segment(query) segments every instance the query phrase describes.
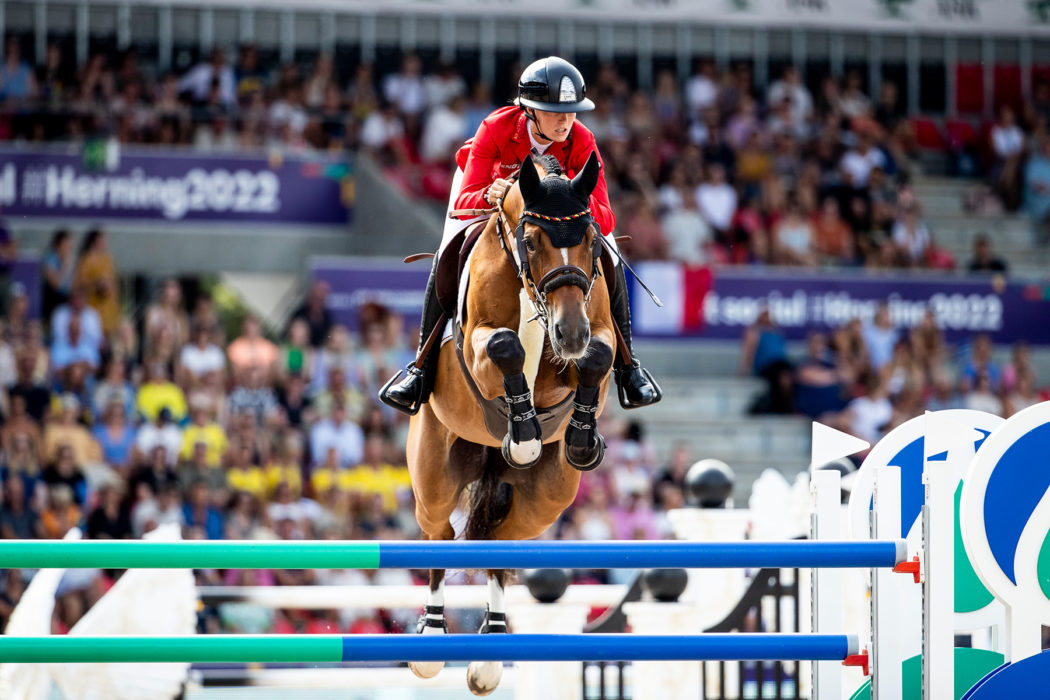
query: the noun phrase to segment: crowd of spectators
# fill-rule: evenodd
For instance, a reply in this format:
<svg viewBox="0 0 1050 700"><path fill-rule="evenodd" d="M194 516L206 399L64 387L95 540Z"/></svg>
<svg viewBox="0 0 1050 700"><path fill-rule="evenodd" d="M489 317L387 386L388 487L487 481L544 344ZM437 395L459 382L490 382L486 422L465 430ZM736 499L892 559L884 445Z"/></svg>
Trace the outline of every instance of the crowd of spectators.
<svg viewBox="0 0 1050 700"><path fill-rule="evenodd" d="M621 233L633 237L625 246L634 259L671 259L693 264L713 263L953 268L956 261L936 244L908 181L918 147L896 84L883 81L878 97L865 95L861 73L851 72L842 80L827 76L813 94L795 67L787 64L764 90L756 85L749 62L721 68L702 58L684 84L668 69L657 73L652 90L634 90L611 63L587 78L597 110L578 116L596 135L606 163L606 174ZM56 42L48 46L44 61L34 68L25 61L19 40L8 39L0 72L0 139L75 141L94 136L113 137L123 143L190 145L203 150L258 149L368 151L384 164L391 179L413 194L444 204L451 184L452 155L496 106L491 84L469 85L453 65L438 63L427 73L418 55L405 53L397 70L381 73L368 62L345 69L323 53L310 63L264 64L255 45L241 45L234 57L219 47L186 70L155 75L133 49L115 56L99 51L78 67ZM1009 209L1025 201L1035 217L1045 219L1050 206L1050 143L1044 149L1046 90L1040 83L1024 116L1025 134L1009 106L989 133L989 176Z"/></svg>
<svg viewBox="0 0 1050 700"><path fill-rule="evenodd" d="M868 323L857 319L829 332L812 332L807 339L803 358L789 358L785 336L766 309L745 334L740 372L765 378L769 387L752 405L753 413L800 414L836 427L874 444L889 430L927 410L967 408L1007 417L1036 403L1050 399L1050 394L1040 387L1027 344L1017 343L1005 363L994 358L991 337L981 333L955 348L948 344L929 310L915 328L904 328L894 323L889 304L882 304Z"/></svg>

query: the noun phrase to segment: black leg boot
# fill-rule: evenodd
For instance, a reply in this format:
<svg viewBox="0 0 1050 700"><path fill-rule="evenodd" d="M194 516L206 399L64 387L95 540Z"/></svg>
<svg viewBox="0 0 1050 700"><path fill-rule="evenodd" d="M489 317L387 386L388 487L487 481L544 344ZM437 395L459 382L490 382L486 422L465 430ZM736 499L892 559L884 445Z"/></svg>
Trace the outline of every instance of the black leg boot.
<svg viewBox="0 0 1050 700"><path fill-rule="evenodd" d="M654 404L662 399L662 391L648 370L644 369L633 355L629 299L624 271L622 265L616 265L617 282L615 291L610 301L612 316L622 335L631 357L630 362L621 352L617 352L614 364L614 374L617 385L620 405L627 410Z"/></svg>
<svg viewBox="0 0 1050 700"><path fill-rule="evenodd" d="M436 347L431 347L426 357L421 362L419 356L402 371L400 371L386 383L379 392L379 398L383 403L408 415L415 415L429 396L439 352L439 343L435 343ZM437 256L435 256L426 290L422 312L419 346L421 352L435 326L445 316L437 299L435 288Z"/></svg>

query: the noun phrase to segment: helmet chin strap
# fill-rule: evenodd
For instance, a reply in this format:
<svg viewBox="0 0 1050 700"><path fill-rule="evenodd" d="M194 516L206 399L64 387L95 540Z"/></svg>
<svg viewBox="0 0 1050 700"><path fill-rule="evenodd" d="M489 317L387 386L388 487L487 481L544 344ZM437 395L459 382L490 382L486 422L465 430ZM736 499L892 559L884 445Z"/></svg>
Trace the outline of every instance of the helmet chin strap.
<svg viewBox="0 0 1050 700"><path fill-rule="evenodd" d="M536 134L540 137L550 142L554 141L553 139L544 134L540 128L538 120L535 115L535 108L525 108L524 111L528 120L530 120L534 125Z"/></svg>

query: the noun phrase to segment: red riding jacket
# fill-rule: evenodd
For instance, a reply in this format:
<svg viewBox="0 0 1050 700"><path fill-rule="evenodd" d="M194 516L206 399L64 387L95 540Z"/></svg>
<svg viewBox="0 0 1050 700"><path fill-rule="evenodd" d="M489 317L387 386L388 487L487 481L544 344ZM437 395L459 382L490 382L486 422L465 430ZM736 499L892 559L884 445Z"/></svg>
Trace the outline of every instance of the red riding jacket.
<svg viewBox="0 0 1050 700"><path fill-rule="evenodd" d="M485 208L489 206L483 195L495 180L513 173L531 151L527 116L516 106L507 106L496 110L483 121L474 137L466 142L456 154L456 163L464 173L460 191L455 203L457 209ZM546 152L557 159L569 177L574 177L584 166L591 152L595 152L602 161L593 134L581 122L575 121L566 142L553 142ZM606 182L602 172L590 199L591 214L605 236L614 231L616 221L610 204Z"/></svg>

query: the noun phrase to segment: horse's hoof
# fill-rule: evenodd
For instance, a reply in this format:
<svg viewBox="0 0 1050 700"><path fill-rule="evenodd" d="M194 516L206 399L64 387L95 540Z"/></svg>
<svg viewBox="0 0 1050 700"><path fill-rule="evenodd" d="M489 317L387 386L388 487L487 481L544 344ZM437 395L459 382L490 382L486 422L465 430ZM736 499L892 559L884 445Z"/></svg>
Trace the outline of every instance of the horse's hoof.
<svg viewBox="0 0 1050 700"><path fill-rule="evenodd" d="M444 662L409 662L409 667L415 676L422 679L429 679L435 677L444 667Z"/></svg>
<svg viewBox="0 0 1050 700"><path fill-rule="evenodd" d="M508 465L516 469L528 469L534 466L539 460L542 454L542 442L539 438L519 443L513 443L509 432L504 438L502 442L501 452Z"/></svg>
<svg viewBox="0 0 1050 700"><path fill-rule="evenodd" d="M473 662L468 666L467 677L468 688L475 696L485 696L491 694L498 686L502 677L503 667L502 662Z"/></svg>
<svg viewBox="0 0 1050 700"><path fill-rule="evenodd" d="M606 444L602 434L595 432L596 439L595 444L589 449L580 448L565 444L565 453L566 461L574 468L580 471L590 471L599 466L604 457L606 449Z"/></svg>

